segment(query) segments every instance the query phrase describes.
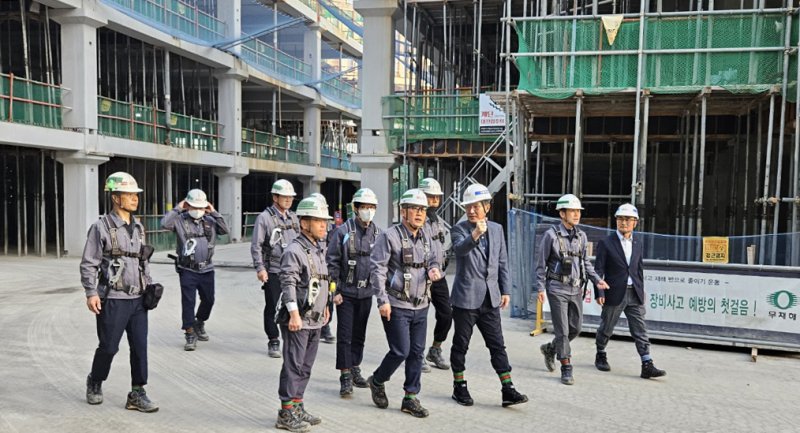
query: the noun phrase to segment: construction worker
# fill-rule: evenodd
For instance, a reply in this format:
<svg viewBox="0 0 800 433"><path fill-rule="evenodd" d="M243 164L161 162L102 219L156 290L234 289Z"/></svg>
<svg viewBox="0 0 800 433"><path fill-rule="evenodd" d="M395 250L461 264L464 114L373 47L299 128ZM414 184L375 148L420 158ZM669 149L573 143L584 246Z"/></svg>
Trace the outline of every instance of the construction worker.
<svg viewBox="0 0 800 433"><path fill-rule="evenodd" d="M212 259L218 234L227 234L229 230L223 217L207 199L205 192L199 189L192 189L177 206L165 214L161 221L162 229L175 232L177 239L175 262L181 285L182 325L185 335L184 351L195 351L197 340L208 341L209 337L205 330L205 323L210 316L215 299L215 275ZM195 313L196 298L199 294L200 304Z"/></svg>
<svg viewBox="0 0 800 433"><path fill-rule="evenodd" d="M420 189L412 189L405 192L400 199L402 221L382 232L378 237L371 255L370 278L371 287L376 296L379 310L390 349L379 366L367 380L374 404L380 408L389 407L384 383L388 381L401 364L405 363L404 396L400 410L416 417L427 417L429 413L420 403L416 396L420 390L421 371L426 339L428 306L430 301L430 283L442 278L440 266L431 250L431 241L423 229L428 200Z"/></svg>
<svg viewBox="0 0 800 433"><path fill-rule="evenodd" d="M118 351L123 332L127 334L130 351L131 383L133 388L127 397L126 408L143 412L155 412L160 408L149 399L144 389L148 378L147 338L148 330L148 313L143 301L143 295L151 280L149 269L149 259L152 254L152 247L146 246L144 227L133 215L138 210L138 193L142 192L134 178L126 172L115 172L106 178L105 191L110 191L113 209L90 226L80 265L81 281L85 291L87 308L96 316L96 324L99 343L94 355L91 371L87 378L86 398L89 404L95 405L103 403L102 382L107 379L113 358Z"/></svg>
<svg viewBox="0 0 800 433"><path fill-rule="evenodd" d="M469 406L474 405L464 377L466 355L474 326L478 328L490 353L491 363L501 382L502 407L528 402L528 398L516 390L511 379L511 368L505 348L500 311L508 306L510 301L511 285L504 231L501 225L488 220L487 215L491 207L491 192L482 184L472 184L465 190L461 203L465 210L468 219L455 225L452 230L453 244L456 260L456 274L450 300L453 307L454 335L450 358L453 367L454 387L452 398L461 405Z"/></svg>
<svg viewBox="0 0 800 433"><path fill-rule="evenodd" d="M361 188L353 195L352 206L354 216L336 229L330 239L326 259L334 290L333 302L338 308L337 330L338 338L336 354L336 369L340 371L340 397L349 399L353 392L353 387L366 388L368 384L361 373L361 364L363 357L367 323L372 305L373 293L369 284L370 270L370 254L375 245L380 230L373 222L379 200L370 188Z"/></svg>
<svg viewBox="0 0 800 433"><path fill-rule="evenodd" d="M251 244L251 254L258 280L263 283L262 287L265 297L265 306L263 314L264 330L268 338L268 356L274 358L281 358L279 329L274 320L277 306L281 291L279 277L281 256L288 245L297 235L299 231L299 223L296 215L290 209L296 195L293 185L285 179L278 179L272 186L271 192L273 204L258 215L254 226Z"/></svg>
<svg viewBox="0 0 800 433"><path fill-rule="evenodd" d="M620 206L615 213L617 231L609 236L599 241L596 254L595 269L608 283L609 289L595 288L595 300L602 308L600 322L596 336L596 345L597 349L595 365L599 371L611 371L607 358L606 348L620 315L624 312L628 323L628 327L642 362L640 377L647 379L665 376L666 372L655 367L650 352L650 345L645 320L645 302L643 268L643 242L632 234L639 220L638 209L631 204L627 203Z"/></svg>
<svg viewBox="0 0 800 433"><path fill-rule="evenodd" d="M336 338L331 331L330 326L330 321L322 327L321 342L328 344L332 344L336 343ZM327 251L328 245L330 244L330 240L336 228L332 220L329 220L326 227L327 233L326 237L324 241L323 250ZM327 199L320 193L311 193L310 196L320 200L324 205L328 214L330 214ZM329 313L332 320L333 317L333 311L334 309L333 302L329 302Z"/></svg>
<svg viewBox="0 0 800 433"><path fill-rule="evenodd" d="M282 291L277 319L280 324L283 341L283 365L280 373L278 393L281 401L281 408L278 413L276 427L294 432L306 432L311 425L321 424L322 419L305 411L303 399L320 342L321 328L329 320L328 301L328 289L329 279L322 241L326 238L327 223L330 219L325 204L314 197L307 197L298 204L297 215L300 219L300 233L287 247L281 259L280 280Z"/></svg>
<svg viewBox="0 0 800 433"><path fill-rule="evenodd" d="M544 357L546 368L551 372L555 370L555 359L559 359L561 366L561 382L571 386L574 382L572 369L570 341L577 337L581 330L583 301L588 280L601 289L607 289L608 285L596 273L586 254L587 236L578 226L583 208L580 201L575 195L567 194L559 198L556 204L556 209L559 213L561 223L552 227L543 233L536 259L536 284L535 288L538 292L538 302L543 303L546 293L550 308L555 337L552 342L541 345L540 349Z"/></svg>
<svg viewBox="0 0 800 433"><path fill-rule="evenodd" d="M434 367L445 370L449 369L450 367L443 355L441 345L446 339L452 324L452 309L450 303L450 293L446 278L443 278L431 284L431 302L435 310L435 322L432 345L429 349L426 358ZM443 192L439 182L432 178L424 178L419 185L419 189L425 193L428 203L427 216L424 228L432 239L431 247L436 257L437 262L441 264L443 272L446 268L447 252L445 241L448 236L448 229L436 213L441 203ZM428 366L424 364L423 368Z"/></svg>

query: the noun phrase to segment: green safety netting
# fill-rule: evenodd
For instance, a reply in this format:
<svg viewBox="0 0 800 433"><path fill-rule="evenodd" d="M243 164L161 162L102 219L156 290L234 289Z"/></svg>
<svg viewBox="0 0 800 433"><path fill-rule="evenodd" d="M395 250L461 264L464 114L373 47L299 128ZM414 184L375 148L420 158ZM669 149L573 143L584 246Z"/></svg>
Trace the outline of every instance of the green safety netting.
<svg viewBox="0 0 800 433"><path fill-rule="evenodd" d="M384 127L388 132L390 150L395 150L402 147L405 129L409 143L429 139L460 139L474 141L494 141L496 136L479 136L479 105L478 98L473 94L457 95L442 95L432 94L417 96L390 96L382 98L382 106L384 122Z"/></svg>
<svg viewBox="0 0 800 433"><path fill-rule="evenodd" d="M700 49L711 48L741 48L741 51L720 53L645 53L642 87L654 93L695 93L707 86L719 86L733 93L760 93L782 83L784 55L783 50L754 52L749 47L772 48L784 47L787 16L782 14L743 14L683 17L648 17L645 21L644 50ZM564 53L547 57L517 57L517 64L520 71L520 89L543 98L563 99L573 96L578 89L589 95L605 94L636 88L637 82L640 20L632 19L623 21L613 46L609 45L601 18L574 20L552 20L521 22L517 26L520 53ZM787 98L794 102L797 55L792 53L788 83L792 84ZM568 53L573 51L634 52L629 54L572 56ZM794 21L791 45L797 46L797 21Z"/></svg>
<svg viewBox="0 0 800 433"><path fill-rule="evenodd" d="M242 155L258 159L281 161L300 164L308 164L309 160L309 156L304 143L296 138L292 137L285 137L253 129L242 129Z"/></svg>
<svg viewBox="0 0 800 433"><path fill-rule="evenodd" d="M61 106L62 100L62 89L57 87L0 73L0 121L9 121L53 128L60 128L62 124Z"/></svg>

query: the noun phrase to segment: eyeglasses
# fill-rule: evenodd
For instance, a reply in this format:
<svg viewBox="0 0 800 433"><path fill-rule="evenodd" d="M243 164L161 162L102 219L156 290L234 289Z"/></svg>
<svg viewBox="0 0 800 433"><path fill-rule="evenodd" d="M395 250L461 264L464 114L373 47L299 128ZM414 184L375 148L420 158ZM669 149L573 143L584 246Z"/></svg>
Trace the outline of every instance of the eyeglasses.
<svg viewBox="0 0 800 433"><path fill-rule="evenodd" d="M406 207L407 210L411 210L417 213L425 212L426 210L426 208L421 206L410 206Z"/></svg>
<svg viewBox="0 0 800 433"><path fill-rule="evenodd" d="M617 217L616 219L618 222L631 223L637 220L635 219L637 218L629 217Z"/></svg>

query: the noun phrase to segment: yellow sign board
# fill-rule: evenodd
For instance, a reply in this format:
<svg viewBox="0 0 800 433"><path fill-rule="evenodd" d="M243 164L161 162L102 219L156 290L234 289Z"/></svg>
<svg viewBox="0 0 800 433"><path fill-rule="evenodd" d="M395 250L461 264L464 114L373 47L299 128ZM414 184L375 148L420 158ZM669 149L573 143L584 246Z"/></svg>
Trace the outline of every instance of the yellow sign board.
<svg viewBox="0 0 800 433"><path fill-rule="evenodd" d="M704 263L729 263L729 241L728 237L703 237L703 245L702 254Z"/></svg>

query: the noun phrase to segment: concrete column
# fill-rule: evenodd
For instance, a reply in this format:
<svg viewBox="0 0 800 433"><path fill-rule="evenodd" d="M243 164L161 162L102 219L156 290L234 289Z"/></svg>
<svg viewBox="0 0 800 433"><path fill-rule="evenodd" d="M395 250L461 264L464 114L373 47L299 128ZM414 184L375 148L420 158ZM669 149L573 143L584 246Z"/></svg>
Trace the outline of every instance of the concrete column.
<svg viewBox="0 0 800 433"><path fill-rule="evenodd" d="M70 129L74 129L94 134L98 127L97 110L97 28L104 26L108 23L98 10L99 6L96 2L86 1L82 9L60 10L54 10L53 19L61 25L61 56L64 60L61 65L62 71L62 85L70 90L63 95L63 105L70 108L63 110L63 127Z"/></svg>
<svg viewBox="0 0 800 433"><path fill-rule="evenodd" d="M303 185L303 197L307 197L313 193L321 193L321 184L326 181L326 177L316 176L312 177L300 178ZM330 206L333 203L329 203Z"/></svg>
<svg viewBox="0 0 800 433"><path fill-rule="evenodd" d="M362 186L372 188L380 200L375 221L381 227L388 227L393 219L392 175L391 169L395 164L395 156L389 152L388 143L383 124L381 98L390 95L393 89L394 67L394 22L392 16L397 10L397 0L355 0L354 7L364 17L363 59L361 76L367 78L362 81L362 118L360 132L360 154L354 155L351 160L361 168Z"/></svg>
<svg viewBox="0 0 800 433"><path fill-rule="evenodd" d="M219 178L218 193L218 201L215 205L219 212L227 216L231 242L241 241L242 231L242 178L248 174L249 170L245 160L240 156L242 147L242 89L241 82L248 77L246 65L237 59L233 68L225 71L220 71L215 74L218 80L218 94L219 120L222 127L222 133L223 141L221 147L223 151L234 155L234 167L219 169L214 173Z"/></svg>
<svg viewBox="0 0 800 433"><path fill-rule="evenodd" d="M322 120L322 109L323 105L317 102L309 104L301 104L304 109L303 134L303 141L307 143L309 154L309 164L314 167L318 167L321 161L321 154L322 136L321 132Z"/></svg>
<svg viewBox="0 0 800 433"><path fill-rule="evenodd" d="M322 43L321 34L321 29L319 23L313 23L308 25L304 34L304 62L309 64L311 67L311 77L313 81L321 80L321 47Z"/></svg>
<svg viewBox="0 0 800 433"><path fill-rule="evenodd" d="M227 1L217 2L217 15L219 19L225 23L225 38L229 40L235 40L241 38L241 0L225 0ZM229 49L232 53L237 55L240 54L240 49L241 45L235 45Z"/></svg>
<svg viewBox="0 0 800 433"><path fill-rule="evenodd" d="M99 205L99 187L105 179L99 179L99 165L109 161L108 157L88 155L83 152L59 152L56 159L63 164L63 183L65 187L63 192L64 214L64 247L65 255L75 257L81 257L86 240L86 234L89 228L98 218L100 214Z"/></svg>

